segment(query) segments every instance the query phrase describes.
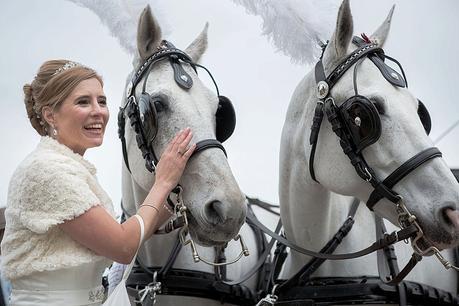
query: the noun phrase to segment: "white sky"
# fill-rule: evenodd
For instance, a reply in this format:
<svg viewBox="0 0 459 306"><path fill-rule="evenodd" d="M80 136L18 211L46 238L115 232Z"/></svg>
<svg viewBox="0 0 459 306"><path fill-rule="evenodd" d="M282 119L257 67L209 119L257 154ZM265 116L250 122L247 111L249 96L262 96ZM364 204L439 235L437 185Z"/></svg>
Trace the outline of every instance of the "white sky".
<svg viewBox="0 0 459 306"><path fill-rule="evenodd" d="M309 71L310 67L293 65L287 57L277 52L261 33L261 19L246 14L244 9L228 1L195 0L191 1L169 0L162 3L172 30L169 39L179 48L185 48L202 29L206 21L210 21L208 50L201 62L213 72L222 93L232 99L237 113L237 125L235 133L225 144L230 164L237 180L245 193L272 202L278 202L278 158L280 135L290 96L301 78ZM0 121L0 161L2 169L0 177L0 206L5 206L9 179L17 165L38 143L39 137L28 121L23 102L22 85L31 81L41 63L48 59L65 58L83 63L94 68L103 75L111 113L111 118L102 147L89 150L84 156L96 165L100 182L118 207L121 196L121 151L117 133L116 117L126 76L132 69L130 58L91 11L62 0L1 0L0 5L0 44L2 48L0 59L0 87L3 115ZM351 0L355 33L365 32L371 34L385 18L392 4L396 3L391 34L385 48L387 53L401 62L407 75L411 91L427 105L433 120L432 138L434 139L459 118L457 95L459 84L459 46L458 41L459 17L459 2L454 0L430 1L425 0L379 1ZM458 128L438 144L448 164L459 168Z"/></svg>

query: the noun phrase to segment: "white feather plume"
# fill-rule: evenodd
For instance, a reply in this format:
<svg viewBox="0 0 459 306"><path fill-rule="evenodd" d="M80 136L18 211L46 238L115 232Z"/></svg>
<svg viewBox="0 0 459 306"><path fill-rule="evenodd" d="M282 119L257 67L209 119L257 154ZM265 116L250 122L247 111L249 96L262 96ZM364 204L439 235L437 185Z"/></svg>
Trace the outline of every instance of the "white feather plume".
<svg viewBox="0 0 459 306"><path fill-rule="evenodd" d="M138 22L140 14L145 7L149 4L161 28L163 35L169 33L169 28L165 19L165 15L162 10L158 0L68 0L82 7L88 8L96 14L104 25L107 26L112 36L116 37L119 41L120 45L130 54L134 55L137 54L136 35Z"/></svg>
<svg viewBox="0 0 459 306"><path fill-rule="evenodd" d="M298 63L310 64L316 61L320 53L319 40L324 41L331 36L336 18L338 6L341 1L337 0L231 0L237 4L244 6L249 14L257 15L261 17L263 21L263 34L267 36L274 44L276 48L291 58L293 62Z"/></svg>

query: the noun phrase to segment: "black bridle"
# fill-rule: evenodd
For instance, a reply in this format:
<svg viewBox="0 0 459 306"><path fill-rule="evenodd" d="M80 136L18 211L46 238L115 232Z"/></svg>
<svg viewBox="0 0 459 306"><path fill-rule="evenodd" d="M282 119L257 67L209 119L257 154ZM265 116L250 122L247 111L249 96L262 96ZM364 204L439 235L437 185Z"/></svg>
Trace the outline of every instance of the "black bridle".
<svg viewBox="0 0 459 306"><path fill-rule="evenodd" d="M156 293L162 290L168 294L182 295L191 291L191 295L203 297L210 294L213 299L249 303L254 300L253 293L242 285L226 285L219 282L219 278L224 279L226 273L225 266L238 261L243 255L248 257L249 253L241 236L237 235L233 240L239 240L242 250L238 257L232 260L226 260L223 250L216 249L217 256L213 263L199 255L193 240L186 238L188 232L187 209L182 199L182 189L179 184L171 193L167 199L167 203L175 212L176 218L169 221L162 229L158 230L155 234L165 234L178 229L179 233L176 243L167 260L166 265L157 269L145 266L138 257L137 264L128 280L128 290L135 296L140 296L139 303L148 296L154 303ZM197 67L204 69L209 75L215 87L218 98L218 107L215 115L216 123L216 139L206 139L197 142L191 157L200 152L212 148L217 148L227 155L222 143L233 134L236 122L235 112L230 100L220 94L218 87L214 78L207 68L195 62L184 52L174 47L170 42L163 40L154 53L144 61L142 65L136 70L126 89L126 104L120 108L118 116L118 132L122 145L123 157L126 168L131 172L129 164L125 136L126 114L135 133L136 141L144 159L146 169L154 174L159 159L153 147L153 142L158 131L158 121L154 102L150 94L145 91L148 77L156 63L167 60L173 69L174 79L177 85L186 91L192 87L193 81L190 75L183 69L182 64L190 65L197 74ZM215 275L198 271L179 271L172 268L182 246L187 244L191 246L194 262L200 261L215 267ZM141 96L136 97L135 89L143 80ZM131 216L120 203L125 217ZM165 280L165 286L161 286L160 280ZM192 279L194 287L187 282ZM177 284L185 279L186 283ZM170 278L175 280L169 284ZM259 236L264 237L260 231ZM259 239L256 244L261 244ZM139 290L139 285L144 288Z"/></svg>
<svg viewBox="0 0 459 306"><path fill-rule="evenodd" d="M410 173L426 162L434 158L442 156L441 152L435 147L428 148L420 152L401 165L384 180L382 181L378 178L371 166L369 166L350 133L348 126L348 122L345 121L331 94L331 90L347 70L360 60L366 57L371 58L377 57L380 59L385 57L383 50L374 43L366 43L362 40L354 37L354 41L359 47L347 57L326 77L324 70L322 59L318 61L315 67L315 75L317 86L317 93L318 101L315 109L310 138L311 149L309 163L309 169L311 177L314 181L318 182L314 170L314 158L321 124L325 113L332 126L332 130L338 137L343 151L348 157L351 163L360 177L371 184L374 189L369 198L366 204L369 209L373 210L374 206L380 199L385 198L396 204L400 202L401 196L391 188ZM395 86L405 87L406 82L402 82ZM401 78L397 76L397 81Z"/></svg>
<svg viewBox="0 0 459 306"><path fill-rule="evenodd" d="M146 95L145 90L148 74L143 83L143 91L139 100L135 95L135 89L146 73L151 71L155 64L168 59L174 70L174 78L177 84L181 87L187 89L191 88L192 84L191 78L184 70L180 63L181 62L188 64L196 71L197 66L204 68L211 78L217 90L217 94L219 94L217 85L209 70L193 61L186 53L176 48L169 42L163 41L156 52L149 57L143 63L136 71L128 85L126 92L126 104L120 108L118 115L118 132L122 145L123 157L126 167L130 172L125 136L125 119L126 113L136 134L136 139L138 147L141 151L145 162L146 169L151 172L154 172L159 159L156 154L152 142L157 132L151 137L147 137L148 130L142 127L143 122L148 123L152 120L156 121L156 112L147 118L144 118L144 114L140 110L142 99ZM206 139L197 142L192 156L207 149L213 148L217 148L223 151L226 157L226 152L221 142L216 139Z"/></svg>

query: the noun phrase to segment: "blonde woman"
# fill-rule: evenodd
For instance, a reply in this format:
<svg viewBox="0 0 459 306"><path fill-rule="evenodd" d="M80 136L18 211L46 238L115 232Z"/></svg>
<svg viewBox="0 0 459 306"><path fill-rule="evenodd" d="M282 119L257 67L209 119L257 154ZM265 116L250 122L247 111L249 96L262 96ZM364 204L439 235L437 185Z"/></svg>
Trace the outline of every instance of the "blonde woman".
<svg viewBox="0 0 459 306"><path fill-rule="evenodd" d="M82 157L88 148L101 146L109 116L102 78L92 69L77 63L65 60L52 60L44 63L31 83L24 86L26 110L32 126L42 137L36 149L18 166L10 181L6 212L6 229L1 246L3 275L13 283L10 305L100 305L104 297L101 279L104 269L114 261L128 264L135 254L138 247L140 235L140 222L144 222L146 239L153 234L156 229L171 216L164 204L167 196L176 185L194 148L190 143L192 132L186 129L178 133L162 155L156 171L156 181L136 215L122 224L116 223L111 201L97 181L95 167Z"/></svg>

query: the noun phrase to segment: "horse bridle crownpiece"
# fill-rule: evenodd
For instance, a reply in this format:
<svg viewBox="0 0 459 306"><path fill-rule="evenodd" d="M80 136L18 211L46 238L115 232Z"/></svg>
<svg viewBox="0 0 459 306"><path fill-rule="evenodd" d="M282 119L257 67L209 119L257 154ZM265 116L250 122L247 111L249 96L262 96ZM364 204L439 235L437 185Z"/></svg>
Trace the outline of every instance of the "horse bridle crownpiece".
<svg viewBox="0 0 459 306"><path fill-rule="evenodd" d="M374 171L368 164L362 154L362 150L377 141L381 134L381 125L378 111L374 104L366 97L358 94L356 82L357 67L363 59L368 58L375 64L386 80L396 87L407 87L406 77L400 64L394 59L384 54L383 50L376 44L371 42L366 38L354 37L353 42L358 48L348 56L326 77L321 56L315 67L315 75L317 86L317 103L311 128L310 141L311 149L309 163L310 174L313 180L317 181L314 171L314 159L320 127L325 113L334 133L339 137L340 145L360 177L371 184L374 189L366 203L368 208L372 211L375 204L382 198L386 198L395 204L398 215L400 227L403 229L414 225L417 230L411 238L411 244L418 260L422 258L421 256L434 254L447 269L452 268L459 270L445 259L431 242L426 239L414 215L410 213L405 204L401 195L395 192L392 187L414 170L431 159L442 156L441 152L435 147L427 148L409 159L382 181L377 176ZM354 89L355 95L349 98L338 107L330 91L347 70L354 66ZM431 125L430 117L424 105L419 101L418 114L426 132L429 133ZM403 76L384 63L384 59L388 59L400 66Z"/></svg>

